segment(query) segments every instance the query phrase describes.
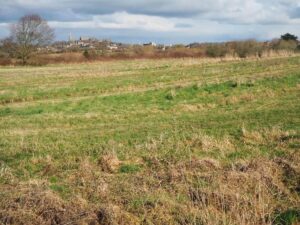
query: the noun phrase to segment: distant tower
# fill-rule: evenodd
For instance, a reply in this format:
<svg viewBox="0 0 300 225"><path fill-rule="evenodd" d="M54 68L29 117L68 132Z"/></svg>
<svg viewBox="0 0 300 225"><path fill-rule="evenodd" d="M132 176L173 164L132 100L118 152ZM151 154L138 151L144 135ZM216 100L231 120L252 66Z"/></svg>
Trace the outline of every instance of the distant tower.
<svg viewBox="0 0 300 225"><path fill-rule="evenodd" d="M74 40L70 31L69 36L69 42L73 42Z"/></svg>

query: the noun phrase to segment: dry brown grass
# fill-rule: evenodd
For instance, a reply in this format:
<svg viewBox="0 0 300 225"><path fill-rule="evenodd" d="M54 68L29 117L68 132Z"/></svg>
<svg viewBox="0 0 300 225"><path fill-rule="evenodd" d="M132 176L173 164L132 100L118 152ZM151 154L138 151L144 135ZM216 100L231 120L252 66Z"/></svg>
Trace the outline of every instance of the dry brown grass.
<svg viewBox="0 0 300 225"><path fill-rule="evenodd" d="M29 224L33 225L48 224L74 224L76 221L76 224L97 224L97 215L87 207L86 203L78 198L68 202L62 200L58 195L53 192L43 188L44 184L40 183L28 185L19 188L18 192L10 192L11 197L9 202L2 202L0 214L1 222L4 224Z"/></svg>
<svg viewBox="0 0 300 225"><path fill-rule="evenodd" d="M27 183L21 184L14 191L2 190L0 221L5 224L124 224L205 224L214 225L218 224L271 225L273 221L276 210L284 211L292 207L296 207L300 200L295 190L299 185L299 167L295 166L292 161L283 160L279 158L273 160L261 159L255 159L236 162L230 166L220 164L218 160L210 158L195 158L170 165L164 161L156 158L146 159L151 161L151 169L130 177L127 181L121 178L117 181L112 179L111 170L103 172L95 169L100 166L86 158L81 160L78 172L69 178L69 182L81 183L80 193L85 193L84 197L76 194L72 199L64 200L57 194L47 189L47 182L33 180ZM145 198L144 202L137 208L128 205L123 199ZM89 203L85 200L93 196L98 196L101 202ZM116 161L115 157L107 156L101 162L106 165L112 161ZM181 196L184 205L171 199L176 196ZM135 192L122 192L126 189L133 190ZM153 200L147 196L156 196ZM194 182L198 179L198 184Z"/></svg>
<svg viewBox="0 0 300 225"><path fill-rule="evenodd" d="M296 133L295 131L284 131L282 130L278 127L273 127L270 129L265 129L260 131L254 130L256 131L248 131L247 129L243 128L242 129L243 137L245 142L247 143L258 144L256 145L263 144L274 143L279 144L277 145L283 144L287 141L291 140Z"/></svg>
<svg viewBox="0 0 300 225"><path fill-rule="evenodd" d="M104 155L100 158L98 162L100 167L101 167L102 171L106 172L110 172L112 173L117 171L119 167L120 163L120 162L115 154L111 153Z"/></svg>

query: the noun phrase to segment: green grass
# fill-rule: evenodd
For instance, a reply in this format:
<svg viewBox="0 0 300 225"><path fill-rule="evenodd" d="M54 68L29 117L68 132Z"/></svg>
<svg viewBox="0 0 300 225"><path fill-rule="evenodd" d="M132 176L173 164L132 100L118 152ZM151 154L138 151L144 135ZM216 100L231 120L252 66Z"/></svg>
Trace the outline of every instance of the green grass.
<svg viewBox="0 0 300 225"><path fill-rule="evenodd" d="M126 165L121 165L119 169L119 172L122 173L134 173L140 171L140 167L138 165L130 164L124 164Z"/></svg>
<svg viewBox="0 0 300 225"><path fill-rule="evenodd" d="M185 163L209 158L218 162L225 171L239 162L262 159L272 161L279 157L286 160L299 159L300 115L300 57L290 57L255 60L233 61L203 61L195 59L123 61L74 65L57 65L41 67L0 67L0 190L5 188L23 185L30 185L32 181L44 182L43 188L54 192L64 199L72 199L79 195L92 204L108 203L117 205L142 220L155 223L155 216L150 213L159 212L174 219L172 223L181 223L183 219L176 216L182 206L191 207L187 189L195 184L206 184L198 188L206 188L210 182L201 180L198 169L190 169ZM98 162L100 156L113 152L121 162L117 171L111 174L101 171ZM101 179L108 183L110 192L108 197L103 197L96 188ZM194 211L186 214L187 225L205 219L193 217ZM283 205L289 201L284 203L277 201L276 207ZM236 219L232 219L231 223L238 223ZM217 183L209 188L217 188ZM168 212L163 206L170 207ZM179 179L174 184L172 179ZM145 190L148 197L143 197Z"/></svg>

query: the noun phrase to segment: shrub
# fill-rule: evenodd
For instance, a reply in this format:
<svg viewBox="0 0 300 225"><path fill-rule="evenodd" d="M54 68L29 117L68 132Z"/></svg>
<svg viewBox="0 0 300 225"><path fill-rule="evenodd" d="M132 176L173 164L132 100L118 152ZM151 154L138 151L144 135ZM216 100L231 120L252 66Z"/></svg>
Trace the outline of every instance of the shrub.
<svg viewBox="0 0 300 225"><path fill-rule="evenodd" d="M223 44L212 44L208 46L206 50L206 55L210 57L224 57L228 52L228 51L225 45Z"/></svg>
<svg viewBox="0 0 300 225"><path fill-rule="evenodd" d="M12 60L10 58L6 57L0 57L0 65L3 66L9 65L13 64Z"/></svg>
<svg viewBox="0 0 300 225"><path fill-rule="evenodd" d="M89 52L88 50L84 50L83 55L84 57L88 59L90 57Z"/></svg>
<svg viewBox="0 0 300 225"><path fill-rule="evenodd" d="M285 50L294 51L298 48L298 44L297 41L293 40L281 40L277 42L274 47L277 50Z"/></svg>
<svg viewBox="0 0 300 225"><path fill-rule="evenodd" d="M85 49L83 53L83 55L85 59L92 60L97 59L98 56L96 51L92 50L89 50Z"/></svg>
<svg viewBox="0 0 300 225"><path fill-rule="evenodd" d="M250 40L246 41L238 42L237 41L235 51L237 55L241 58L245 58L251 56L261 56L263 51L263 46L262 48L261 44L254 40Z"/></svg>

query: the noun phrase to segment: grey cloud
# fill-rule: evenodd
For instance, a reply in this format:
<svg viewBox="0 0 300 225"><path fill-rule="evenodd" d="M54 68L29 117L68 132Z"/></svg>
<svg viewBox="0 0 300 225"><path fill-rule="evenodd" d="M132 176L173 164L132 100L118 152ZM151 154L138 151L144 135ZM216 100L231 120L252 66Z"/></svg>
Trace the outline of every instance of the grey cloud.
<svg viewBox="0 0 300 225"><path fill-rule="evenodd" d="M300 18L300 6L298 7L297 7L291 10L291 14L290 12L291 18L296 19Z"/></svg>
<svg viewBox="0 0 300 225"><path fill-rule="evenodd" d="M154 15L164 17L191 18L195 17L214 20L222 22L243 23L264 23L264 19L268 23L273 20L277 22L276 18L278 14L293 18L298 15L297 7L300 7L298 0L246 0L217 0L213 1L209 0L132 0L125 1L115 0L104 0L52 0L1 0L6 12L13 12L6 16L6 20L15 19L23 14L31 12L42 14L46 19L51 20L71 21L72 20L83 20L95 15L111 14L115 12L124 11L134 14ZM268 14L267 18L261 18L259 14ZM0 16L0 21L5 17ZM253 11L253 15L248 13Z"/></svg>

